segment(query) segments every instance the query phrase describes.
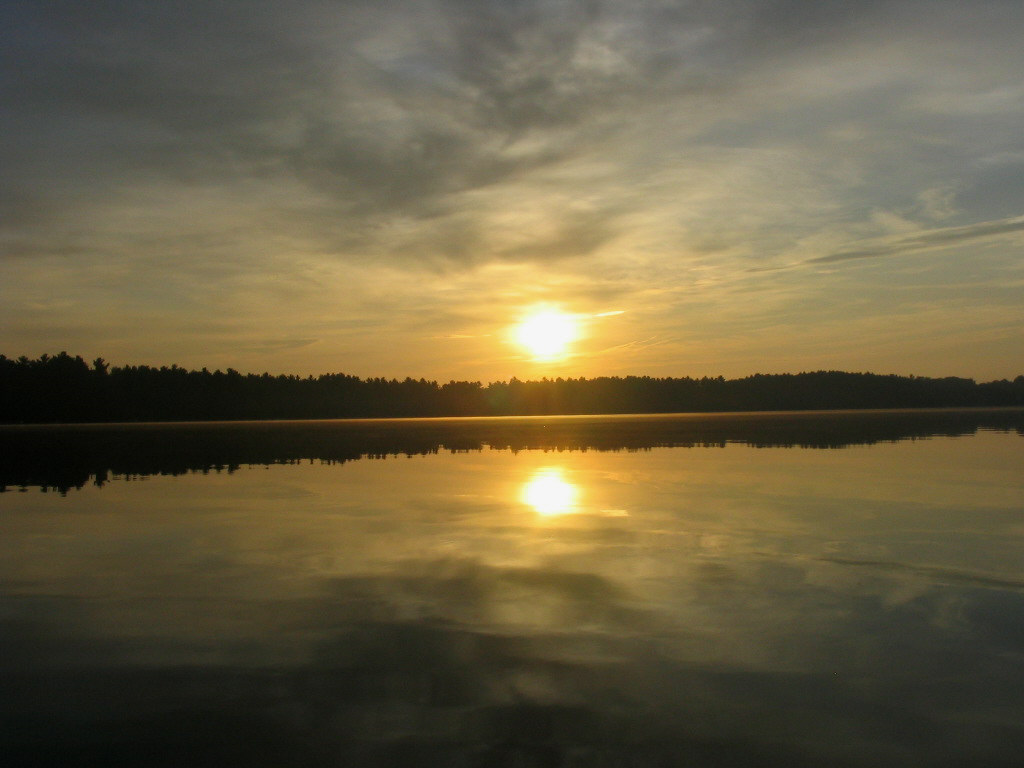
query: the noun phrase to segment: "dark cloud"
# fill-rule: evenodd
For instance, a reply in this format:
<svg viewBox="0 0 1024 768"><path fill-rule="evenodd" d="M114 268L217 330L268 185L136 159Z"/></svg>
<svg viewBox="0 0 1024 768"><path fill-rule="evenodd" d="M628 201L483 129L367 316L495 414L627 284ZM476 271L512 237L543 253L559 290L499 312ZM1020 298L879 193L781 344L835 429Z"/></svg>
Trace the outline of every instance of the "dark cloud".
<svg viewBox="0 0 1024 768"><path fill-rule="evenodd" d="M646 36L665 37L665 12L640 8L629 29L596 41L592 65L579 61L580 47L598 26L621 16L615 4L559 7L543 3L506 4L449 2L436 5L422 37L410 42L382 37L376 54L361 36L415 24L417 11L411 7L377 12L370 18L364 5L307 2L285 8L266 3L178 3L171 6L101 2L97 3L12 3L5 12L4 94L15 130L6 132L5 157L28 177L42 169L47 176L89 185L88 195L151 180L151 174L183 183L289 174L334 197L337 210L428 209L450 192L491 184L529 169L531 164L556 162L572 149L548 150L533 158L505 159L493 150L530 132L572 127L586 134L589 125L659 89L659 82L689 69L689 64L650 44ZM676 25L703 22L700 10L693 19L676 18ZM380 123L383 108L399 130ZM616 66L601 66L601 59L617 58Z"/></svg>
<svg viewBox="0 0 1024 768"><path fill-rule="evenodd" d="M774 56L828 44L894 3L873 3L870 8L830 2L697 3L672 9L655 4L586 3L575 5L449 1L423 9L411 5L379 10L360 3L305 2L284 7L268 3L178 3L165 7L132 2L9 4L5 13L5 101L14 109L3 155L17 171L14 190L30 188L33 175L89 186L84 198L158 180L189 184L292 178L329 198L332 215L347 218L387 215L391 211L425 214L450 211L453 193L493 185L565 159L596 138L604 121L627 119L630 110L675 93L715 92L764 55L757 50L773 43ZM503 156L500 147L525 136L569 130L572 140L515 159Z"/></svg>

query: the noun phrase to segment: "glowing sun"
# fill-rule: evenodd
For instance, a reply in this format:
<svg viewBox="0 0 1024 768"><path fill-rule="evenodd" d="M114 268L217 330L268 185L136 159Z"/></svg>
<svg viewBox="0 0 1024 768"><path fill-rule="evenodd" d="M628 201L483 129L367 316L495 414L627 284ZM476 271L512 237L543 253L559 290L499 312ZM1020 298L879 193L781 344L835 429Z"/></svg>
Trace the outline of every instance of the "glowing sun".
<svg viewBox="0 0 1024 768"><path fill-rule="evenodd" d="M514 329L514 340L532 354L535 359L542 360L560 359L566 355L569 344L578 337L578 325L574 316L552 309L542 309L534 312L525 317Z"/></svg>

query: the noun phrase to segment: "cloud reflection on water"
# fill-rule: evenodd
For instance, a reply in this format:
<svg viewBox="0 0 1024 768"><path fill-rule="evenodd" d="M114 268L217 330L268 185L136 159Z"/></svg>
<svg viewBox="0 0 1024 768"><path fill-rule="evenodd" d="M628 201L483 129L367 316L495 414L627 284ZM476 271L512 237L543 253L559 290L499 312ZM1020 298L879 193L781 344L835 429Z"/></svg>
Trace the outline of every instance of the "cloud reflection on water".
<svg viewBox="0 0 1024 768"><path fill-rule="evenodd" d="M1019 759L1024 599L1020 561L1021 456L1017 434L984 432L969 437L880 444L838 451L755 448L660 448L631 452L471 451L339 464L301 463L88 486L73 494L3 494L0 501L0 677L15 694L0 703L0 735L17 765L44 762L123 764L149 764L321 766L834 765L952 764L1011 765ZM545 503L583 513L539 515L525 492L538 479L555 489Z"/></svg>

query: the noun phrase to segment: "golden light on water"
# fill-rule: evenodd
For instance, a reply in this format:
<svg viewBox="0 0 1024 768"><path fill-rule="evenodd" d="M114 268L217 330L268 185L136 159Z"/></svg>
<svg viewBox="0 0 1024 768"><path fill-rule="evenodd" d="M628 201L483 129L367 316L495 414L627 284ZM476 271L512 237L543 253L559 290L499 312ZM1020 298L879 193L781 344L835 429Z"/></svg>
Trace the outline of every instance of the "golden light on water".
<svg viewBox="0 0 1024 768"><path fill-rule="evenodd" d="M545 308L532 311L514 328L513 337L516 342L523 347L537 360L556 360L567 356L569 345L579 337L579 325L575 316L556 309Z"/></svg>
<svg viewBox="0 0 1024 768"><path fill-rule="evenodd" d="M523 502L532 507L540 514L546 516L562 515L572 513L577 510L577 487L566 481L560 468L548 467L538 470L528 482L523 486L522 497Z"/></svg>

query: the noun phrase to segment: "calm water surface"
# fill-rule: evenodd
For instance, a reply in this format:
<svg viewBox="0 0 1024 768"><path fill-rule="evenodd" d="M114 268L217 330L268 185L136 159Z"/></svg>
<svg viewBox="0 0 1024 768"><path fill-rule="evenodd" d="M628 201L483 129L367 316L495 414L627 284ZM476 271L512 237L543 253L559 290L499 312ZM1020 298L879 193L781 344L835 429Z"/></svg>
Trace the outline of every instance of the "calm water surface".
<svg viewBox="0 0 1024 768"><path fill-rule="evenodd" d="M1020 412L981 422L901 422L899 415L756 417L679 419L490 420L343 425L247 425L7 430L0 502L0 736L5 765L600 766L1020 766L1024 755L1024 425Z"/></svg>

